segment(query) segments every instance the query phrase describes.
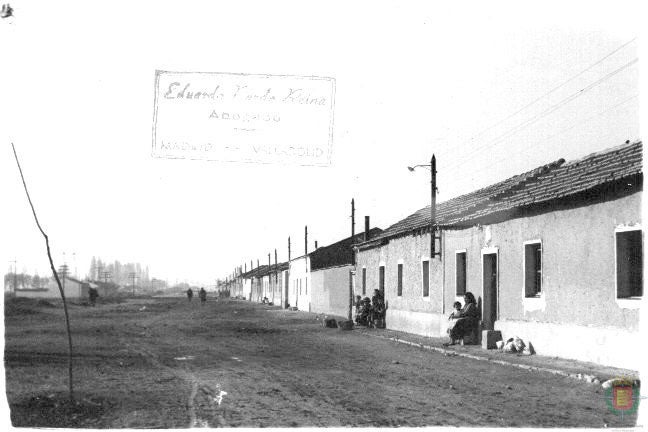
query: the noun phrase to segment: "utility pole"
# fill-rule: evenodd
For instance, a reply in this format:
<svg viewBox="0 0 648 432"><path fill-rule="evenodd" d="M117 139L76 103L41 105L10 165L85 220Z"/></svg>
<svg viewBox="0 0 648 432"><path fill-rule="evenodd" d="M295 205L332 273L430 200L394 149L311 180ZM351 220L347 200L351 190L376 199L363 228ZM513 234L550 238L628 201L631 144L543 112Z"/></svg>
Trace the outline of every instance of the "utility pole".
<svg viewBox="0 0 648 432"><path fill-rule="evenodd" d="M106 283L108 282L108 278L111 277L111 272L107 271L103 271L105 272L102 272L103 280L104 278L104 283Z"/></svg>
<svg viewBox="0 0 648 432"><path fill-rule="evenodd" d="M430 257L432 261L437 254L435 249L436 237L436 223L435 219L436 215L436 159L433 153L430 165L431 165L431 219L430 234L431 238Z"/></svg>
<svg viewBox="0 0 648 432"><path fill-rule="evenodd" d="M69 273L69 269L67 265L68 264L64 264L59 267L59 271L58 273L62 282L63 290L65 287L65 282L66 278Z"/></svg>
<svg viewBox="0 0 648 432"><path fill-rule="evenodd" d="M291 257L291 239L289 235L288 240L288 260L290 263Z"/></svg>
<svg viewBox="0 0 648 432"><path fill-rule="evenodd" d="M305 227L304 235L305 247L305 254L306 256L308 254L307 250L308 252L307 242L308 244L308 230L306 225Z"/></svg>
<svg viewBox="0 0 648 432"><path fill-rule="evenodd" d="M132 288L132 294L134 297L135 293L135 279L140 277L134 272L130 272L128 276L131 280Z"/></svg>
<svg viewBox="0 0 648 432"><path fill-rule="evenodd" d="M278 282L278 264L277 255L277 251L276 247L274 251L275 259L275 286Z"/></svg>
<svg viewBox="0 0 648 432"><path fill-rule="evenodd" d="M354 200L352 197L351 204L351 237L353 238L355 235L355 205Z"/></svg>
<svg viewBox="0 0 648 432"><path fill-rule="evenodd" d="M348 320L352 320L353 302L353 280L354 270L349 270L349 305L348 312L347 316ZM355 203L352 197L351 204L351 242L353 245L355 234ZM352 264L355 269L356 261L355 253L353 253Z"/></svg>
<svg viewBox="0 0 648 432"><path fill-rule="evenodd" d="M436 182L436 156L433 154L429 164L421 164L407 167L410 172L414 172L417 167L425 167L430 169L431 177L431 186L430 225L430 260L431 262L437 254L441 260L441 251L437 252L435 246L436 240L442 238L436 236L437 227L436 224L436 195L437 191Z"/></svg>

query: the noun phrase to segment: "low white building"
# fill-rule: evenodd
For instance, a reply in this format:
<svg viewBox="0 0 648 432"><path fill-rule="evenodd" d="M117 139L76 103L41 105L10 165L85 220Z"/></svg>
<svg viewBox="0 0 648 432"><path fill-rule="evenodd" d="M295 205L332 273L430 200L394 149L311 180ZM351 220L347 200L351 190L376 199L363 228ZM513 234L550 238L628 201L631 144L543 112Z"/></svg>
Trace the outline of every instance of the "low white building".
<svg viewBox="0 0 648 432"><path fill-rule="evenodd" d="M55 280L50 280L46 287L40 288L24 288L15 290L15 297L36 298L61 298L58 286ZM61 282L65 295L66 299L79 299L88 298L88 292L90 287L89 283L80 281L76 279L67 276L61 278Z"/></svg>
<svg viewBox="0 0 648 432"><path fill-rule="evenodd" d="M307 311L311 311L311 283L310 260L309 255L304 255L290 260L288 272L289 276L288 299L288 307L297 307L298 310Z"/></svg>

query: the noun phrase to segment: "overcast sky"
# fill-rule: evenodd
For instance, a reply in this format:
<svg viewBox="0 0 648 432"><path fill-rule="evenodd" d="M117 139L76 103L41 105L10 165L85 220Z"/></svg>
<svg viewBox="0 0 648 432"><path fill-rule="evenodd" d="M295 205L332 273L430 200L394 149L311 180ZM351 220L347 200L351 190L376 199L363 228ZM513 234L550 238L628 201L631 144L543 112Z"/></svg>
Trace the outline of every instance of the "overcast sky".
<svg viewBox="0 0 648 432"><path fill-rule="evenodd" d="M303 225L309 226L309 240L325 245L350 235L350 199L356 198L356 232L362 229L364 215L371 215L372 225L385 228L429 203L429 173L423 170L410 173L406 166L425 163L436 153L440 202L561 157L571 159L639 138L638 2L220 2L106 2L101 9L92 2L36 2L12 1L15 17L0 22L3 55L0 59L3 212L2 256L6 270L15 256L19 271L49 273L43 242L30 213L9 144L15 143L41 223L50 237L57 267L65 259L84 278L92 256L149 264L151 277L208 284L250 260L267 262L267 254L277 248L280 261L287 259L287 236L293 238L293 253L303 253ZM299 75L335 78L336 91L331 166L321 167L152 158L151 153L155 70Z"/></svg>

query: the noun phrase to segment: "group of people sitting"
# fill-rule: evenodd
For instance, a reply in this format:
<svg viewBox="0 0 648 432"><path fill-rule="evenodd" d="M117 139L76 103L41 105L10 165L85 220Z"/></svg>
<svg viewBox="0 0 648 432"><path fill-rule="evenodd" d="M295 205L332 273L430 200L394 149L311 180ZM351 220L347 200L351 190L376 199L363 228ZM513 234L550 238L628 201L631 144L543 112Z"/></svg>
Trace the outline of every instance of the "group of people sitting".
<svg viewBox="0 0 648 432"><path fill-rule="evenodd" d="M355 320L356 324L363 326L379 328L385 328L385 317L387 306L379 290L375 289L371 300L367 297L363 298L358 294L355 299Z"/></svg>
<svg viewBox="0 0 648 432"><path fill-rule="evenodd" d="M479 322L479 310L474 295L470 292L466 292L464 296L464 305L462 307L460 302L454 302L454 310L448 319L450 321L449 326L447 331L451 341L443 345L454 345L460 342L465 336L469 336L477 329Z"/></svg>

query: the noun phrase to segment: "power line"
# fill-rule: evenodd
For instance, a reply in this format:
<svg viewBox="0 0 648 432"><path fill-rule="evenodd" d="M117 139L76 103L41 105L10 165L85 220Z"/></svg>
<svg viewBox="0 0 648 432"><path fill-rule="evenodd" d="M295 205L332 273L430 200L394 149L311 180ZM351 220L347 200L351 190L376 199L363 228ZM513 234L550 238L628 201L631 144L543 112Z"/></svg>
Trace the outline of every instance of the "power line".
<svg viewBox="0 0 648 432"><path fill-rule="evenodd" d="M472 157L469 157L447 167L446 169L454 168L458 167L475 158L484 150L493 147L504 140L557 110L568 103L573 101L601 83L631 66L638 62L638 58L636 58L618 68L592 83L565 98L536 115L526 120L485 144L474 149L471 153Z"/></svg>
<svg viewBox="0 0 648 432"><path fill-rule="evenodd" d="M542 95L533 100L505 118L482 130L469 139L471 141L513 117L556 91L583 74L587 72L607 59L636 40L636 37L621 45L580 72L572 76L565 81L551 89Z"/></svg>
<svg viewBox="0 0 648 432"><path fill-rule="evenodd" d="M543 140L547 140L563 134L577 126L584 124L595 118L596 118L638 97L640 95L635 94L604 110L598 112L590 116L583 120L573 123L569 126L560 130L561 131L543 138ZM513 156L519 156L527 151L523 150L516 153L509 154L504 158L500 158L496 159L487 165L477 170L471 172L472 175L471 179L475 177L473 175L490 169L502 162L509 159ZM469 180L467 177L465 180ZM462 185L462 182L458 183Z"/></svg>

